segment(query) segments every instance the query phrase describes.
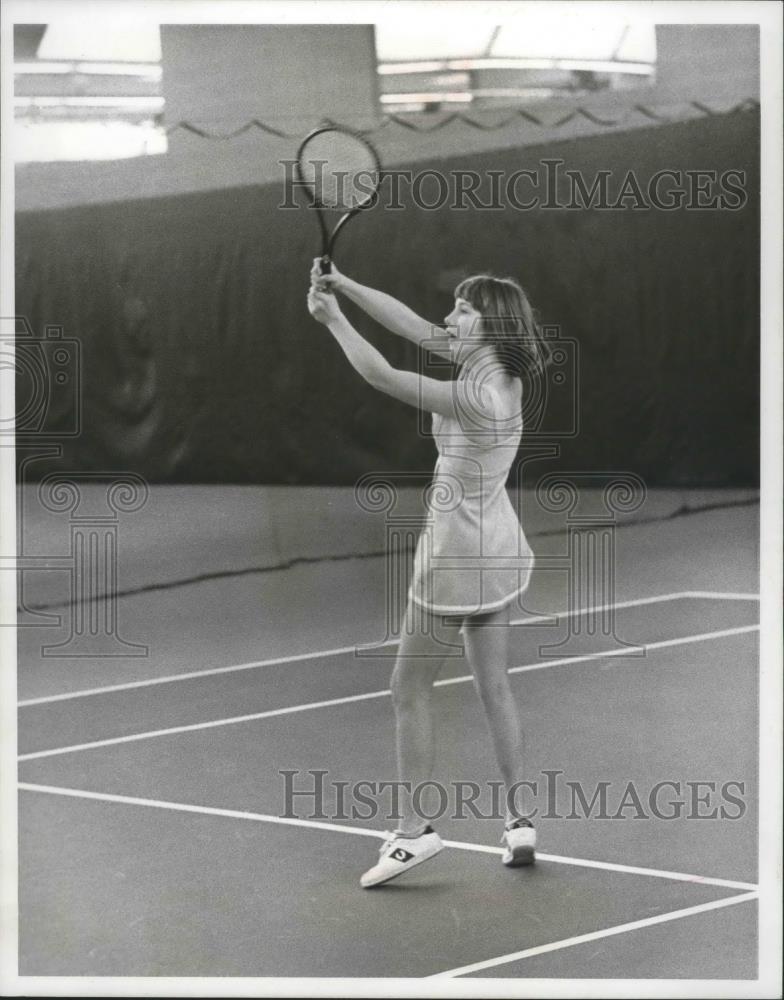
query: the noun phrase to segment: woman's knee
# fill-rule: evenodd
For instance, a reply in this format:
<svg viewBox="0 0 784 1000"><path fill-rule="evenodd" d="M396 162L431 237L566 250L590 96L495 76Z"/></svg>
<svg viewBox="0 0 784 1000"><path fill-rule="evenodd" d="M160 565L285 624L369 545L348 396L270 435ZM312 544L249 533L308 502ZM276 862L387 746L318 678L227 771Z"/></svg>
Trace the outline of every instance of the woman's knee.
<svg viewBox="0 0 784 1000"><path fill-rule="evenodd" d="M503 642L499 642L497 636L490 637L482 636L477 632L469 632L466 637L466 642L474 680L474 685L483 702L495 704L507 700L511 695L511 691L508 673L508 653Z"/></svg>

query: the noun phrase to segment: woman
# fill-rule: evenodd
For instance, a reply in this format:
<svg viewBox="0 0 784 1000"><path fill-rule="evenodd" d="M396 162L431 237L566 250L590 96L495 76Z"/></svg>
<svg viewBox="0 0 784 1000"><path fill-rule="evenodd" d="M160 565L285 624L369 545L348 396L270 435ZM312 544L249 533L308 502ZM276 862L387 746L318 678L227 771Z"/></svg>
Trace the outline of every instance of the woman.
<svg viewBox="0 0 784 1000"><path fill-rule="evenodd" d="M458 628L488 722L506 793L503 863L512 867L534 861L535 833L531 822L515 813L514 794L523 778L523 730L507 676L509 605L528 586L534 558L504 486L522 434L522 388L524 375L532 376L546 364L544 348L528 298L516 281L482 275L464 280L455 291L455 304L440 331L393 297L349 279L336 270L323 276L315 259L307 305L316 320L328 327L356 371L376 388L404 402L432 412L434 434L439 451L425 529L420 536L391 688L395 712L399 779L413 789L430 778L434 755L432 696L434 682L444 662L459 643ZM345 320L334 293L343 294L389 330L450 359L460 368L457 378L448 382L395 368ZM444 848L438 835L415 808L411 793L401 796L402 822L382 846L378 863L361 877L362 887L377 885L406 872Z"/></svg>

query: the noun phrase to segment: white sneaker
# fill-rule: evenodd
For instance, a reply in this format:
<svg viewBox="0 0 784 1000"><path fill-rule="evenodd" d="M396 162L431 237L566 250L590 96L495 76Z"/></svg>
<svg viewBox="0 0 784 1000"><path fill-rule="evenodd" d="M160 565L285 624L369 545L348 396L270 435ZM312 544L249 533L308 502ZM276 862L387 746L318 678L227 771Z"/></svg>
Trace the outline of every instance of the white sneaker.
<svg viewBox="0 0 784 1000"><path fill-rule="evenodd" d="M510 828L506 828L501 841L507 848L502 857L503 864L512 867L532 864L535 860L536 833L530 821L526 819L519 819Z"/></svg>
<svg viewBox="0 0 784 1000"><path fill-rule="evenodd" d="M422 834L416 837L403 837L398 830L389 835L379 850L380 858L377 864L361 876L360 883L364 889L381 884L407 872L417 865L431 858L440 852L444 846L438 834L428 826Z"/></svg>

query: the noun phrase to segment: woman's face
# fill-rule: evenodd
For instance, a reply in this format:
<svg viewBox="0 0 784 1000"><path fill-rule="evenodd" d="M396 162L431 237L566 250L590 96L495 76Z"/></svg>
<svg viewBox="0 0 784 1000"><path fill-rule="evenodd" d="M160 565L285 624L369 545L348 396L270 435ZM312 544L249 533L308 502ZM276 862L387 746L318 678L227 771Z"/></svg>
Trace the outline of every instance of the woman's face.
<svg viewBox="0 0 784 1000"><path fill-rule="evenodd" d="M477 345L481 342L481 314L465 299L457 296L453 309L444 319L447 334L454 342L454 348L463 343Z"/></svg>

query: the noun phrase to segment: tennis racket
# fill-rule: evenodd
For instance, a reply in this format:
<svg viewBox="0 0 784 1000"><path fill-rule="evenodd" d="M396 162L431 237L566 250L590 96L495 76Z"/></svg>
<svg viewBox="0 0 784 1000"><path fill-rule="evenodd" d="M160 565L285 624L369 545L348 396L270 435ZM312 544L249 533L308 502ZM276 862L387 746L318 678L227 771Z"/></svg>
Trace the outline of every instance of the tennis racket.
<svg viewBox="0 0 784 1000"><path fill-rule="evenodd" d="M325 126L312 131L301 143L297 153L297 173L300 184L308 193L312 207L316 210L322 237L321 274L331 274L331 261L337 237L350 219L375 202L382 175L381 165L376 151L366 139L346 129L335 126ZM338 214L339 218L330 232L329 224Z"/></svg>

